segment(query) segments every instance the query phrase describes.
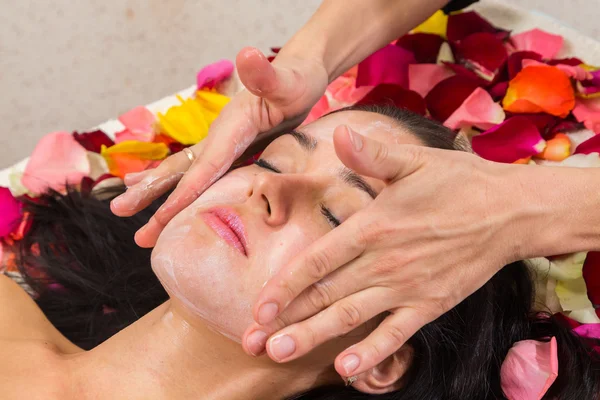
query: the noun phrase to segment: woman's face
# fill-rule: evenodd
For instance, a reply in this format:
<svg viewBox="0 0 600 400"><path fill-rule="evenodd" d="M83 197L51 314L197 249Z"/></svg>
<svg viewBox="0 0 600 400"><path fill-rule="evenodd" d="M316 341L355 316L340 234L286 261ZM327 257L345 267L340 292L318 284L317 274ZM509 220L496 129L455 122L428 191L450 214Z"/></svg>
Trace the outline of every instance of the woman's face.
<svg viewBox="0 0 600 400"><path fill-rule="evenodd" d="M369 204L386 185L383 181L363 176L356 176L344 166L335 153L332 136L335 127L345 123L358 132L381 142L423 145L391 119L379 114L361 111L344 111L327 116L275 140L264 151L258 164L237 169L224 176L170 222L163 231L152 254L153 269L170 295L219 332L239 342L244 331L252 322L251 307L264 283L303 249Z"/></svg>

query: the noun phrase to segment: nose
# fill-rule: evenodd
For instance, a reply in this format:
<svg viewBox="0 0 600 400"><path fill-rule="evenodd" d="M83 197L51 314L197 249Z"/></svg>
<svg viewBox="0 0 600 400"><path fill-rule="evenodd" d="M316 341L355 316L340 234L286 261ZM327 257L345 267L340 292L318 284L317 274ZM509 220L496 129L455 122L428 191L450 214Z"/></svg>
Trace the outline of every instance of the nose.
<svg viewBox="0 0 600 400"><path fill-rule="evenodd" d="M249 201L254 203L253 207L259 207L263 213L266 223L270 226L279 226L285 224L289 219L293 211L303 206L309 207L314 201L315 194L319 190L317 181L301 174L279 174L264 172L255 176Z"/></svg>

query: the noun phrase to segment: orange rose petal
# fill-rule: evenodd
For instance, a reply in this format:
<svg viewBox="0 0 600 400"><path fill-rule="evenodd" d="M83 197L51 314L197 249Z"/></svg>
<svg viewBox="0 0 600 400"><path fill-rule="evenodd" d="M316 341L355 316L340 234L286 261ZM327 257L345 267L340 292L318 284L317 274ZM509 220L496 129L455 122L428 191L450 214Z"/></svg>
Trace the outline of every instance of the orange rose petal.
<svg viewBox="0 0 600 400"><path fill-rule="evenodd" d="M575 94L569 78L566 73L555 67L544 65L536 65L523 68L509 83L509 87L503 101L503 106L505 110L515 113L536 113L543 112L565 118L575 106Z"/></svg>
<svg viewBox="0 0 600 400"><path fill-rule="evenodd" d="M517 160L512 163L514 164L521 164L528 165L531 160L531 156L523 158Z"/></svg>
<svg viewBox="0 0 600 400"><path fill-rule="evenodd" d="M539 158L550 161L561 161L567 158L571 155L571 142L569 138L566 134L562 133L557 133L554 137L546 142L546 147L543 151L536 155L537 158Z"/></svg>

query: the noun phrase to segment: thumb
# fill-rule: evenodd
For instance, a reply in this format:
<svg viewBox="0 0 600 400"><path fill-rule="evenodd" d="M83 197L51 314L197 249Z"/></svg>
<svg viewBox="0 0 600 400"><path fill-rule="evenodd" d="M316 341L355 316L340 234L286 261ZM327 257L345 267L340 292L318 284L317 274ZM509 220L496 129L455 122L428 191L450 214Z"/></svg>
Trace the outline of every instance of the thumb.
<svg viewBox="0 0 600 400"><path fill-rule="evenodd" d="M340 125L335 129L333 137L335 150L340 160L349 168L363 175L387 181L395 181L406 177L417 171L424 164L422 146L386 144L364 136L353 130L348 125Z"/></svg>
<svg viewBox="0 0 600 400"><path fill-rule="evenodd" d="M302 76L290 68L278 67L270 62L260 50L250 47L246 47L239 52L236 58L236 64L239 77L246 89L256 96L275 102L285 102L296 97L301 94L299 89L303 88Z"/></svg>

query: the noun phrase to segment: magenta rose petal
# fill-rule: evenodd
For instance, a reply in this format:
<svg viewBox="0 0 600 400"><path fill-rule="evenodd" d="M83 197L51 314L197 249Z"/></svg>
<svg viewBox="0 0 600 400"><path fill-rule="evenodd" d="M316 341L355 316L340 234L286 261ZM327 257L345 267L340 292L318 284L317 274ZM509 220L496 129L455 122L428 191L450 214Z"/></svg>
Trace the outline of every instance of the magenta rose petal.
<svg viewBox="0 0 600 400"><path fill-rule="evenodd" d="M433 118L441 122L445 121L458 109L465 99L471 95L475 89L482 85L477 81L460 75L456 75L442 81L432 88L425 98L428 110Z"/></svg>
<svg viewBox="0 0 600 400"><path fill-rule="evenodd" d="M90 165L86 149L79 144L69 132L55 132L42 137L33 151L27 164L22 179L22 183L31 193L40 194L50 188L59 191L63 190L66 184L79 184L82 178L90 174Z"/></svg>
<svg viewBox="0 0 600 400"><path fill-rule="evenodd" d="M600 135L596 135L583 142L577 146L573 154L581 154L600 153Z"/></svg>
<svg viewBox="0 0 600 400"><path fill-rule="evenodd" d="M443 38L435 34L419 33L405 35L399 38L395 45L401 47L413 53L416 62L421 64L426 63L436 63L437 57L441 46L444 41Z"/></svg>
<svg viewBox="0 0 600 400"><path fill-rule="evenodd" d="M100 130L96 130L94 131L81 133L73 132L73 136L76 141L87 150L96 153L100 153L101 147L103 144L107 147L111 147L115 144L113 140L106 135L107 134Z"/></svg>
<svg viewBox="0 0 600 400"><path fill-rule="evenodd" d="M488 92L481 88L477 88L465 100L460 106L443 124L449 128L455 130L463 128L474 127L485 130L491 128L496 125L501 123L505 119L505 115L504 111L500 105L494 102L492 98Z"/></svg>
<svg viewBox="0 0 600 400"><path fill-rule="evenodd" d="M458 42L473 34L484 32L493 34L502 33L508 34L508 32L494 26L474 11L452 14L448 18L447 34L446 35L450 42Z"/></svg>
<svg viewBox="0 0 600 400"><path fill-rule="evenodd" d="M454 75L454 73L443 65L433 64L413 64L408 66L408 78L409 84L408 88L418 93L424 97L428 94L431 89L440 82Z"/></svg>
<svg viewBox="0 0 600 400"><path fill-rule="evenodd" d="M358 69L356 81L356 87L365 86L376 86L382 84L393 84L408 88L408 65L416 62L413 54L409 51L401 47L393 45L388 45L374 53L358 64Z"/></svg>
<svg viewBox="0 0 600 400"><path fill-rule="evenodd" d="M396 85L383 84L375 87L360 100L356 103L357 105L380 104L389 104L394 105L399 108L407 109L425 116L426 110L425 100L416 91L408 90Z"/></svg>
<svg viewBox="0 0 600 400"><path fill-rule="evenodd" d="M22 219L22 205L12 194L8 188L4 187L0 187L0 238L6 237L16 230L20 224Z"/></svg>
<svg viewBox="0 0 600 400"><path fill-rule="evenodd" d="M516 116L508 119L501 124L477 136L473 137L472 142L473 150L482 157L488 160L506 163L511 163L520 159L532 156L541 152L545 146L545 142L535 125L526 118L520 116Z"/></svg>
<svg viewBox="0 0 600 400"><path fill-rule="evenodd" d="M492 81L495 77L508 58L508 54L503 42L492 34L483 32L485 33L476 33L469 36L462 40L457 46L457 52L463 63L475 71L480 76L488 81Z"/></svg>
<svg viewBox="0 0 600 400"><path fill-rule="evenodd" d="M224 59L208 65L200 70L197 75L197 89L199 90L205 88L211 89L231 75L234 69L234 64L228 60Z"/></svg>
<svg viewBox="0 0 600 400"><path fill-rule="evenodd" d="M540 54L544 59L553 59L561 49L564 41L562 36L552 34L536 28L513 36L512 35L511 40L513 44L518 51L534 51Z"/></svg>

